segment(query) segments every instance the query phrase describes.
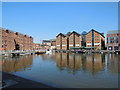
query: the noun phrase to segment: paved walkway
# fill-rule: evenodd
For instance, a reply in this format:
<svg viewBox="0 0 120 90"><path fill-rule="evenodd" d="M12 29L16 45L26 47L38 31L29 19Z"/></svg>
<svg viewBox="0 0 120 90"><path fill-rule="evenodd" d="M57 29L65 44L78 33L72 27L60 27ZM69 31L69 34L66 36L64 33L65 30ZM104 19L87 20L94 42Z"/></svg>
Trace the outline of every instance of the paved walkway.
<svg viewBox="0 0 120 90"><path fill-rule="evenodd" d="M14 75L7 73L4 72L2 73L2 79L5 82L6 82L5 84L3 82L4 86L3 86L4 88L54 88L50 86L38 82L34 82L35 81L28 80ZM6 83L8 83L6 84ZM8 86L6 87L6 86Z"/></svg>

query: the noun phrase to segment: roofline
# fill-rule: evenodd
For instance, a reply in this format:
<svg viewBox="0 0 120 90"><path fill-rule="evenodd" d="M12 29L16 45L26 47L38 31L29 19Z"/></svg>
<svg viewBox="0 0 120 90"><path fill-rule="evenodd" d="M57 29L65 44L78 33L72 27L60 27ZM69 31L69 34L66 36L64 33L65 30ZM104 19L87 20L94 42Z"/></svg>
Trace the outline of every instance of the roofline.
<svg viewBox="0 0 120 90"><path fill-rule="evenodd" d="M75 33L80 36L80 34L74 31L69 35L69 36L73 33Z"/></svg>
<svg viewBox="0 0 120 90"><path fill-rule="evenodd" d="M98 33L105 38L106 37L97 31L93 29L89 31L86 35L92 31L94 31Z"/></svg>
<svg viewBox="0 0 120 90"><path fill-rule="evenodd" d="M18 33L20 35L24 35L22 36L26 35L28 37L34 38L32 36L25 34L15 31L8 29L0 27L0 29L6 31L7 30L13 33Z"/></svg>
<svg viewBox="0 0 120 90"><path fill-rule="evenodd" d="M60 33L55 37L59 37L57 36L61 35L65 37L66 37L64 34Z"/></svg>

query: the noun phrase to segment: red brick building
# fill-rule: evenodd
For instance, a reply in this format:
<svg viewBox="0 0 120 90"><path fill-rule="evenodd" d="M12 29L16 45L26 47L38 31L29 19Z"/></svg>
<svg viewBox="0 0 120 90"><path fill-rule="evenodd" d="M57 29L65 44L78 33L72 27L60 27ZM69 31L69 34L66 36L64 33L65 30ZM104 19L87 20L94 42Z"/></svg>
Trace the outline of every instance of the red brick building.
<svg viewBox="0 0 120 90"><path fill-rule="evenodd" d="M16 32L6 29L1 28L0 33L1 33L0 36L0 49L3 50L32 50L33 41L33 37L22 34L18 32Z"/></svg>
<svg viewBox="0 0 120 90"><path fill-rule="evenodd" d="M61 33L57 35L56 38L56 49L61 50L67 50L67 39L66 35L65 35Z"/></svg>
<svg viewBox="0 0 120 90"><path fill-rule="evenodd" d="M94 48L95 50L99 50L104 49L105 45L105 38L103 34L104 33L99 33L99 32L93 29L87 33L86 36L86 47L90 48Z"/></svg>
<svg viewBox="0 0 120 90"><path fill-rule="evenodd" d="M68 50L72 48L73 47L81 47L81 41L82 39L80 34L74 31L72 33L70 32L66 33L68 34L63 34L61 33L56 36L56 49L61 50Z"/></svg>
<svg viewBox="0 0 120 90"><path fill-rule="evenodd" d="M107 42L106 47L107 45L107 50L120 50L120 30L114 30L112 31L108 31L107 36Z"/></svg>
<svg viewBox="0 0 120 90"><path fill-rule="evenodd" d="M40 44L38 43L33 43L33 50L40 50L42 48Z"/></svg>
<svg viewBox="0 0 120 90"><path fill-rule="evenodd" d="M80 34L74 31L69 35L69 49L71 49L73 47L81 47L81 43L82 39Z"/></svg>

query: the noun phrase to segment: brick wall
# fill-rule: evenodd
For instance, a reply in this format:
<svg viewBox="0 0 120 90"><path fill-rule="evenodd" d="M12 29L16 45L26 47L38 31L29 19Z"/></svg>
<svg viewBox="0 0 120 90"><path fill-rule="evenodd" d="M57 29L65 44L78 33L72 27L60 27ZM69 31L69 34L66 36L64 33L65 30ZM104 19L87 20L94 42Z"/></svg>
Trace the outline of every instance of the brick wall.
<svg viewBox="0 0 120 90"><path fill-rule="evenodd" d="M20 50L32 50L33 38L23 34L17 33L19 32L15 32L8 30L4 29L3 31L2 29L2 40L3 42L2 43L4 50L14 50L15 48L15 41L16 43L17 44L20 46Z"/></svg>
<svg viewBox="0 0 120 90"><path fill-rule="evenodd" d="M69 37L69 49L73 47L81 47L81 40L82 40L81 36L76 34L77 33L72 33ZM75 45L74 46L74 44L75 44Z"/></svg>
<svg viewBox="0 0 120 90"><path fill-rule="evenodd" d="M60 47L60 34L57 38L56 36L56 49L58 49L59 51Z"/></svg>
<svg viewBox="0 0 120 90"><path fill-rule="evenodd" d="M87 34L86 37L86 47L92 47L92 32L91 32Z"/></svg>
<svg viewBox="0 0 120 90"><path fill-rule="evenodd" d="M118 46L119 51L120 49L119 45L120 43L120 39L119 38L120 38L119 34L107 34L107 50L109 50L109 47L112 47L112 50L116 49L113 47ZM114 38L114 37L118 37L118 41L119 42L114 42L115 39ZM113 38L113 39L110 40L109 38ZM110 41L112 42L109 42Z"/></svg>
<svg viewBox="0 0 120 90"><path fill-rule="evenodd" d="M104 37L99 33L95 31L93 31L94 37L93 38L93 42L92 39L92 31L90 31L86 36L86 46L89 47L96 47L95 49L97 50L102 49L103 46L104 48L105 42ZM94 45L92 46L92 43L94 43Z"/></svg>

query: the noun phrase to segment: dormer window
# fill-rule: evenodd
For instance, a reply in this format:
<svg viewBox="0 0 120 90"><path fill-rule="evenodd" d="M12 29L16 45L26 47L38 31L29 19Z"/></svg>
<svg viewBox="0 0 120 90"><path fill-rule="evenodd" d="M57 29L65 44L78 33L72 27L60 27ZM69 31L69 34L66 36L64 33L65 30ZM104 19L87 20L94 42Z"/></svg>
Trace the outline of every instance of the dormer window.
<svg viewBox="0 0 120 90"><path fill-rule="evenodd" d="M9 30L6 30L6 33L9 33Z"/></svg>
<svg viewBox="0 0 120 90"><path fill-rule="evenodd" d="M18 35L18 32L14 33L17 35Z"/></svg>

